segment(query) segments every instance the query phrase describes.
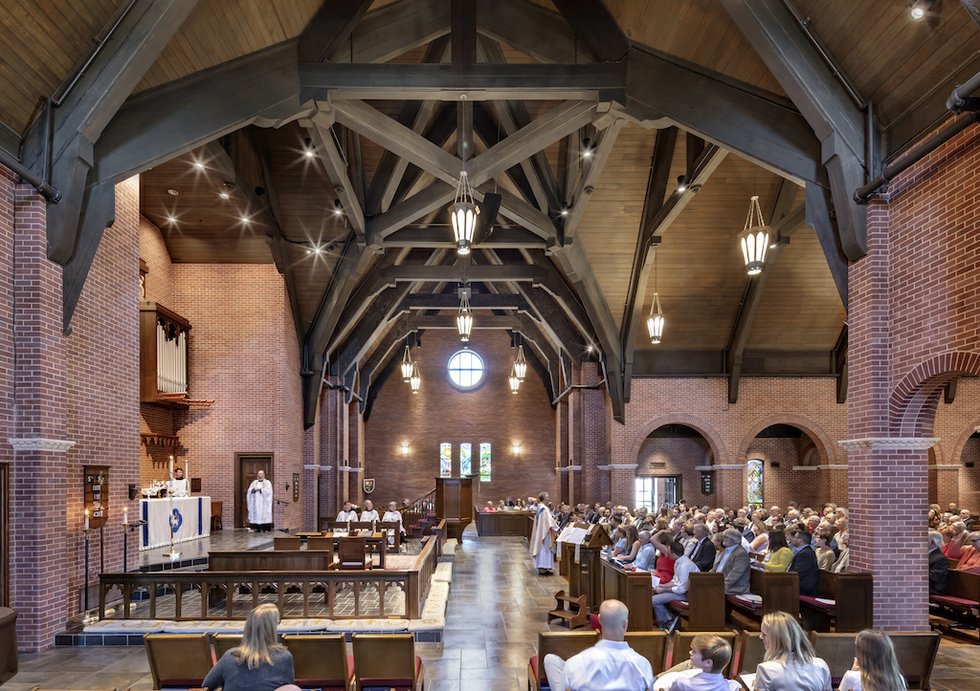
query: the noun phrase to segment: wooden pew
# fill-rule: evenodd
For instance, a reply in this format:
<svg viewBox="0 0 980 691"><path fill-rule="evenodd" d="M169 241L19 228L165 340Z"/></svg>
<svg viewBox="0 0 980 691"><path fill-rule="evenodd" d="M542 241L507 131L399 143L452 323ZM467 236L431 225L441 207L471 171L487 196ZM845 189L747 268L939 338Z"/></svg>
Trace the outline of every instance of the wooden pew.
<svg viewBox="0 0 980 691"><path fill-rule="evenodd" d="M327 552L312 550L276 550L272 551L210 551L208 571L221 571L240 572L263 571L279 572L288 571L326 571L331 567Z"/></svg>
<svg viewBox="0 0 980 691"><path fill-rule="evenodd" d="M932 612L948 620L977 627L977 637L980 638L980 618L977 613L980 608L980 574L958 571L951 568L948 573L946 591L941 595L930 595L930 608ZM959 633L964 630L944 626L943 628Z"/></svg>
<svg viewBox="0 0 980 691"><path fill-rule="evenodd" d="M529 659L528 678L528 691L540 691L543 684L547 683L543 659L548 654L555 654L565 660L591 647L597 642L598 638L594 631L586 632L540 632L538 639L538 653Z"/></svg>
<svg viewBox="0 0 980 691"><path fill-rule="evenodd" d="M740 631L737 644L733 654L731 679L735 679L742 674L754 673L758 665L764 660L765 648L761 640L761 632Z"/></svg>
<svg viewBox="0 0 980 691"><path fill-rule="evenodd" d="M917 633L889 632L888 635L894 645L898 662L903 674L908 682L910 691L930 688L930 679L941 637L940 633ZM836 688L845 672L851 668L854 659L856 633L829 633L811 632L810 637L817 657L824 659L830 669L834 687Z"/></svg>
<svg viewBox="0 0 980 691"><path fill-rule="evenodd" d="M273 541L273 549L277 551L284 550L299 550L301 547L301 541L299 536L274 536Z"/></svg>
<svg viewBox="0 0 980 691"><path fill-rule="evenodd" d="M331 635L286 635L283 640L287 648L293 657L296 684L303 688L318 688L324 691L345 691L349 688L353 675L353 659L348 657L344 634Z"/></svg>
<svg viewBox="0 0 980 691"><path fill-rule="evenodd" d="M752 603L733 595L725 596L729 612L736 612L752 621L761 622L763 616L771 612L783 611L798 619L800 606L799 585L799 576L794 572L775 573L753 569L750 575L750 593L761 597L761 602Z"/></svg>
<svg viewBox="0 0 980 691"><path fill-rule="evenodd" d="M647 659L651 664L654 674L659 675L666 669L665 664L669 639L668 634L662 631L645 631L641 632L627 632L625 636L626 643L636 652Z"/></svg>
<svg viewBox="0 0 980 691"><path fill-rule="evenodd" d="M667 607L678 614L686 624L683 628L691 632L714 631L723 629L725 625L725 608L724 575L716 572L694 573L690 575L688 590L685 601L672 601Z"/></svg>
<svg viewBox="0 0 980 691"><path fill-rule="evenodd" d="M155 689L200 687L205 677L212 667L212 655L206 634L146 634L144 638L144 644Z"/></svg>
<svg viewBox="0 0 980 691"><path fill-rule="evenodd" d="M856 632L873 626L873 584L871 574L861 573L846 573L838 574L821 570L819 575L817 596L800 595L801 614L805 627L810 630L821 631L828 631L832 628L838 632ZM831 604L819 600L832 600Z"/></svg>
<svg viewBox="0 0 980 691"><path fill-rule="evenodd" d="M665 668L668 669L690 659L690 646L692 641L696 636L708 633L724 638L734 650L737 636L735 631L718 630L713 632L678 632L672 635L668 656L665 662ZM731 661L724 670L726 677L731 678Z"/></svg>
<svg viewBox="0 0 980 691"><path fill-rule="evenodd" d="M423 671L421 658L415 655L413 634L383 634L379 635L354 633L352 639L354 682L353 688L360 691L366 687L382 687L408 690L417 688L423 679Z"/></svg>

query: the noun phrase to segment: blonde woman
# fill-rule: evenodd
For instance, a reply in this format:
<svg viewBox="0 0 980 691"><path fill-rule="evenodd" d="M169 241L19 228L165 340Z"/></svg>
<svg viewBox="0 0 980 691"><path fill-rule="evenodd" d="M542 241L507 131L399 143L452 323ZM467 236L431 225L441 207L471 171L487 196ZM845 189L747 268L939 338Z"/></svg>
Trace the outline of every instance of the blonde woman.
<svg viewBox="0 0 980 691"><path fill-rule="evenodd" d="M857 635L855 643L856 655L852 669L844 674L837 691L904 691L908 688L899 666L893 645L888 636L881 632L873 630L863 630Z"/></svg>
<svg viewBox="0 0 980 691"><path fill-rule="evenodd" d="M244 629L242 645L226 652L204 679L203 686L212 690L220 687L225 691L301 691L293 683L295 679L292 655L278 642L277 629L280 618L278 608L271 603L260 605L249 613Z"/></svg>
<svg viewBox="0 0 980 691"><path fill-rule="evenodd" d="M761 639L765 649L764 661L757 666L753 689L757 691L832 691L831 673L825 661L814 656L813 650L805 634L796 619L784 612L773 612L764 616L761 627Z"/></svg>

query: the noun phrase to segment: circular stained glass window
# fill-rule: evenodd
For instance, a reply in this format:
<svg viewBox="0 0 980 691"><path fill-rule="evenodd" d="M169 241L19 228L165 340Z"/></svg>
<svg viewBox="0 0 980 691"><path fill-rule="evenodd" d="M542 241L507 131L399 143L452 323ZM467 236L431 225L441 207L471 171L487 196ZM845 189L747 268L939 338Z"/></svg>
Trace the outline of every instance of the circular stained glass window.
<svg viewBox="0 0 980 691"><path fill-rule="evenodd" d="M457 387L464 390L474 389L481 384L485 376L485 366L481 357L472 350L460 350L452 355L448 363L448 372L451 382Z"/></svg>

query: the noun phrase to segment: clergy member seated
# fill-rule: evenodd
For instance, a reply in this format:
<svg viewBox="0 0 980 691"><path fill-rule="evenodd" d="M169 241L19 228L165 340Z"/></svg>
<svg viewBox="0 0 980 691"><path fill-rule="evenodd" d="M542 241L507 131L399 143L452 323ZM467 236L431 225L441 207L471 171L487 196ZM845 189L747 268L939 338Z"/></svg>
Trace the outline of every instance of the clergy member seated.
<svg viewBox="0 0 980 691"><path fill-rule="evenodd" d="M357 513L353 508L351 502L348 501L344 503L343 508L337 515L336 520L338 522L356 522L358 519Z"/></svg>
<svg viewBox="0 0 980 691"><path fill-rule="evenodd" d="M393 523L397 522L399 525L400 536L402 541L404 541L406 537L406 533L401 512L397 510L397 502L391 501L388 505L388 509L385 513L382 519L382 522L387 523ZM390 545L394 545L394 538L393 531L388 531L390 532L388 541Z"/></svg>
<svg viewBox="0 0 980 691"><path fill-rule="evenodd" d="M174 478L168 482L168 492L170 496L177 497L185 497L189 496L189 484L184 474L184 469L177 466L174 470Z"/></svg>
<svg viewBox="0 0 980 691"><path fill-rule="evenodd" d="M379 517L378 512L374 509L372 501L366 499L364 503L364 508L360 516L360 522L376 522L380 520Z"/></svg>
<svg viewBox="0 0 980 691"><path fill-rule="evenodd" d="M631 648L624 640L628 625L628 607L618 600L611 599L603 601L598 612L602 639L595 645L565 661L556 655L548 654L543 661L550 688L577 691L628 690L635 691L645 691L653 688L654 676L650 662Z"/></svg>

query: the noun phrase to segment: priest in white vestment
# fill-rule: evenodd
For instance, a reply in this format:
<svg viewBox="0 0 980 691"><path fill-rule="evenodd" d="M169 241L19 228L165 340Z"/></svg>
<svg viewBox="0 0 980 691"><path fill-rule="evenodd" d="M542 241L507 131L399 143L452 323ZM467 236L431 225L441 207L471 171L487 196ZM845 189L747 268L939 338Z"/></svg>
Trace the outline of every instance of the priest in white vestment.
<svg viewBox="0 0 980 691"><path fill-rule="evenodd" d="M534 520L529 548L530 554L534 559L535 566L538 570L539 575L552 574L554 567L555 532L557 529L557 525L548 506L549 495L543 492L540 496Z"/></svg>
<svg viewBox="0 0 980 691"><path fill-rule="evenodd" d="M272 483L265 479L265 474L263 470L259 470L256 478L250 485L247 491L247 498L248 518L251 529L257 532L271 531L273 526L272 508L273 502L273 490Z"/></svg>

